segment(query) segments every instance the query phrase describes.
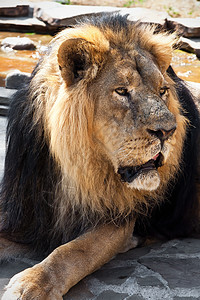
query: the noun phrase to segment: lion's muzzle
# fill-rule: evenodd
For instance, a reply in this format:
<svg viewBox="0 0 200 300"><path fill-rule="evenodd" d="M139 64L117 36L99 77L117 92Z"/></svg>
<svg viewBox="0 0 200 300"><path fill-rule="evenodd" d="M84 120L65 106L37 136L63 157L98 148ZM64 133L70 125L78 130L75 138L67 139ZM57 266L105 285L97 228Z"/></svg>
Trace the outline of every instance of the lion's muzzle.
<svg viewBox="0 0 200 300"><path fill-rule="evenodd" d="M164 128L159 129L155 131L156 130L147 129L147 130L149 134L158 138L163 142L172 136L175 131L177 126L176 123L174 123L171 128L167 130Z"/></svg>
<svg viewBox="0 0 200 300"><path fill-rule="evenodd" d="M120 174L122 181L129 183L130 183L136 178L140 175L143 174L150 172L148 171L156 170L163 165L163 155L160 153L156 154L151 160L148 161L144 164L137 166L130 166L120 167L118 170L118 174Z"/></svg>

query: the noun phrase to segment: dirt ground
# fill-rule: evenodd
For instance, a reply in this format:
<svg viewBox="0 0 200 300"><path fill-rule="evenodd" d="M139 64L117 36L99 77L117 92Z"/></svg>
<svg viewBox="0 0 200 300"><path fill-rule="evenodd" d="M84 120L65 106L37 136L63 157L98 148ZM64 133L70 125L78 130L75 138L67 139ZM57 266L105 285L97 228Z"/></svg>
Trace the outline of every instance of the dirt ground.
<svg viewBox="0 0 200 300"><path fill-rule="evenodd" d="M101 6L106 5L110 6L129 7L139 7L137 6L144 7L154 9L161 11L167 11L170 16L175 17L200 17L200 0L70 0L72 1L66 0L59 0L65 2L70 2L70 4L89 5L97 5Z"/></svg>
<svg viewBox="0 0 200 300"><path fill-rule="evenodd" d="M190 18L199 17L200 19L200 0L48 0L50 1L55 1L63 4L80 5L89 5L106 6L129 7L144 7L153 9L161 11L165 11L172 17L179 17ZM38 2L47 1L47 0L28 0L31 2ZM27 0L21 0L22 2Z"/></svg>

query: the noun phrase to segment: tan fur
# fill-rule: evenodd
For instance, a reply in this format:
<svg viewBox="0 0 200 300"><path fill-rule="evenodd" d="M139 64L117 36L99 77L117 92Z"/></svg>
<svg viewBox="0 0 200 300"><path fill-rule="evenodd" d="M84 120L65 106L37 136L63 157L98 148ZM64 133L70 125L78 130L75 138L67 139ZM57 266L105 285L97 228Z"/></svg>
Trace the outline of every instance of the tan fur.
<svg viewBox="0 0 200 300"><path fill-rule="evenodd" d="M101 226L64 245L60 246L55 250L43 261L33 267L19 273L12 278L7 287L7 291L3 295L2 300L20 299L27 300L35 299L46 300L61 300L63 295L74 285L87 275L98 269L118 253L126 251L136 246L134 241L130 242L132 235L134 225L134 221L124 226L118 227L112 224Z"/></svg>
<svg viewBox="0 0 200 300"><path fill-rule="evenodd" d="M88 218L92 212L97 218L94 229L75 240L58 248L40 264L19 274L11 280L4 298L11 295L16 299L22 294L24 299L58 299L83 277L95 270L117 253L123 251L122 244L127 249L136 245L130 238L135 221L129 222L127 218L152 204L147 202L147 197L155 202L161 199L170 179L175 176L179 168L187 121L180 113L180 109L173 82L168 76L166 72L171 60L175 36L162 33L154 34L154 27L130 24L126 32L122 30L117 33L106 27L101 29L87 24L62 31L52 42L52 51L43 61L31 84L31 94L36 97L34 121L43 123L46 138L49 142L50 150L62 173L62 179L57 188L57 197L55 201L57 226L64 230L64 223L69 207L81 213L82 218ZM163 166L146 174L141 174L129 184L122 181L118 173L120 167L141 165L152 159L161 151L164 158ZM152 136L148 130L155 132L158 124L170 129L175 122L177 127L173 135L167 139L162 147L159 139ZM126 87L131 95L132 103L116 92L118 87ZM83 68L74 73L76 57L82 57ZM161 100L160 91L166 85L170 88ZM112 224L120 218L127 220L118 227ZM113 223L100 226L101 221Z"/></svg>
<svg viewBox="0 0 200 300"><path fill-rule="evenodd" d="M148 26L140 27L134 30L130 29L128 42L124 42L124 32L119 32L118 36L109 29L102 32L97 28L90 25L85 25L77 28L64 30L58 35L54 49L50 57L43 61L43 65L34 78L32 84L32 90L42 90L37 99L38 105L42 109L37 109L38 114L42 113L45 124L46 134L50 140L51 150L62 170L63 176L63 194L67 191L72 201L72 205L83 209L83 214L87 211L87 207L104 214L106 210L116 210L120 213L129 213L144 201L146 193L145 191L132 190L122 183L119 178L112 170L109 162L105 160L105 155L95 141L94 133L94 119L95 103L88 92L87 83L92 81L104 64L103 58L109 50L109 43L122 44L126 51L131 51L135 56L136 52L133 46L133 41L138 47L147 51L148 55L152 57L161 69L163 76L170 86L169 101L168 108L175 115L177 122L177 129L175 134L171 140L172 148L169 154L167 163L159 171L161 178L161 184L159 189L152 193L153 197L160 194L171 176L177 171L183 142L185 133L185 118L179 114L179 106L173 86L173 82L168 77L165 72L170 62L172 53L172 47L174 43L174 36L163 34L153 34L154 29ZM92 52L93 61L83 80L77 83L75 88L71 87L67 88L67 84L60 75L60 71L58 67L57 56L60 45L70 39L75 39L77 38L92 43L92 50L98 52L97 61ZM67 209L64 198L61 195L61 200L59 209L61 216L57 219L61 220ZM144 155L142 163L148 160ZM115 56L116 50L111 50ZM36 114L36 120L41 117ZM104 182L106 177L106 190ZM45 89L45 94L41 92Z"/></svg>

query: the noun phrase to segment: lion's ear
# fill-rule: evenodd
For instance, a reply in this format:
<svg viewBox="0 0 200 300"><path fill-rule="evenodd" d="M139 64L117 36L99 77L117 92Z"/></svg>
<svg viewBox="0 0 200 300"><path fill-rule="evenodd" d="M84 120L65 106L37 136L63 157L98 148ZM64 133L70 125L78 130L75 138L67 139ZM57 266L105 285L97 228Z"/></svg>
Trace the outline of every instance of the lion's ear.
<svg viewBox="0 0 200 300"><path fill-rule="evenodd" d="M84 78L86 71L91 67L93 62L93 58L95 57L95 45L81 38L71 38L73 39L69 39L62 43L58 51L58 61L59 67L61 71L61 74L66 83L67 86L70 86L77 82L83 78Z"/></svg>
<svg viewBox="0 0 200 300"><path fill-rule="evenodd" d="M161 51L157 52L155 56L159 67L162 73L163 73L167 70L170 65L172 58L172 49L169 47L168 51Z"/></svg>
<svg viewBox="0 0 200 300"><path fill-rule="evenodd" d="M155 35L154 35L152 40L151 43L151 47L150 51L155 57L157 61L157 63L162 73L164 73L168 68L170 64L171 63L173 50L177 40L176 36L173 34L167 35L169 34L163 33L159 33Z"/></svg>

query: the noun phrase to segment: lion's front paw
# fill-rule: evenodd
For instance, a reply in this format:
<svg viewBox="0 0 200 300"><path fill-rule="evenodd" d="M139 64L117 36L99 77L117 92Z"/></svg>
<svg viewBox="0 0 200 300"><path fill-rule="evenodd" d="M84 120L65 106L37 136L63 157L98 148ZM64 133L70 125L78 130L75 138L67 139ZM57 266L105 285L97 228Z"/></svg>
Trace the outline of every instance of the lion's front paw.
<svg viewBox="0 0 200 300"><path fill-rule="evenodd" d="M37 268L33 267L19 273L12 278L9 283L6 287L6 291L3 295L2 300L31 300L35 299L40 300L59 300L63 299L61 294L59 295L55 294L55 290L54 290L52 285L50 284L48 280L48 276L46 276L40 272L38 272Z"/></svg>

